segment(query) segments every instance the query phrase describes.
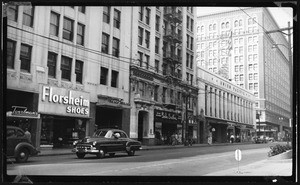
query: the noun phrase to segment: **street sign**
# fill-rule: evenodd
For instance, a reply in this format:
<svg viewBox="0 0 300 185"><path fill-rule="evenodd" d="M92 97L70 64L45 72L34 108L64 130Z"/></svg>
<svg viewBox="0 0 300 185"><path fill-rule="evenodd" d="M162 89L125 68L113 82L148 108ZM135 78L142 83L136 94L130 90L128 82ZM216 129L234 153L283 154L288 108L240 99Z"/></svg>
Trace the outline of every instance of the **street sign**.
<svg viewBox="0 0 300 185"><path fill-rule="evenodd" d="M235 158L237 161L241 161L242 157L242 155L241 150L237 149L235 152Z"/></svg>

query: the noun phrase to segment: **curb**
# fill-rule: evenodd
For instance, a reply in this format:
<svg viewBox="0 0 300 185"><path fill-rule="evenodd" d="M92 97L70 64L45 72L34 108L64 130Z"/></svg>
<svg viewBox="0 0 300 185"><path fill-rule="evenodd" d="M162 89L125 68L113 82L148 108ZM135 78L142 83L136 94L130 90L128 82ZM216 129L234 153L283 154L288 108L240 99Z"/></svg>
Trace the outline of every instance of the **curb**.
<svg viewBox="0 0 300 185"><path fill-rule="evenodd" d="M195 144L191 146L175 145L176 146L166 145L160 147L142 146L142 148L140 151L158 150L175 149L189 148L202 147L208 147L221 146L234 145L249 144L253 144L252 142L249 142L245 143L221 143L209 145L210 144ZM46 150L50 150L51 152L52 153L44 153L43 155L43 150L40 150L40 153L36 156L30 156L33 157L52 156L65 155L76 154L71 151L73 149L71 148L69 149L63 149L66 151L58 151L61 149L57 149L57 152L52 151L54 149L43 149ZM70 151L67 151L68 150Z"/></svg>

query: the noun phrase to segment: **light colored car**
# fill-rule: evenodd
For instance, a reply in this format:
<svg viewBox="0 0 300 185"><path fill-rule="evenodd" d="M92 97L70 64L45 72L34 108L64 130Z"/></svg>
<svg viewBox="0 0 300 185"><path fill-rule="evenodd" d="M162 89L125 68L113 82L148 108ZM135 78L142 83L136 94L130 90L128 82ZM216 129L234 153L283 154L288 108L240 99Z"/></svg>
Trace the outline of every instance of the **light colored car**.
<svg viewBox="0 0 300 185"><path fill-rule="evenodd" d="M7 140L7 153L6 153L8 158L15 158L16 162L25 162L28 160L29 156L37 155L39 153L29 140L25 135L25 133L21 128L13 126L7 126L7 130L6 134Z"/></svg>
<svg viewBox="0 0 300 185"><path fill-rule="evenodd" d="M132 156L136 153L134 152L141 149L141 142L134 140L129 138L126 133L122 130L116 129L99 129L94 133L92 137L87 137L83 139L75 141L74 141L73 145L74 147L72 151L72 152L76 153L77 157L80 158L84 158L86 154L91 154L95 155L99 158L102 158L107 154L112 157L117 153L121 152L122 153L126 153L131 156Z"/></svg>

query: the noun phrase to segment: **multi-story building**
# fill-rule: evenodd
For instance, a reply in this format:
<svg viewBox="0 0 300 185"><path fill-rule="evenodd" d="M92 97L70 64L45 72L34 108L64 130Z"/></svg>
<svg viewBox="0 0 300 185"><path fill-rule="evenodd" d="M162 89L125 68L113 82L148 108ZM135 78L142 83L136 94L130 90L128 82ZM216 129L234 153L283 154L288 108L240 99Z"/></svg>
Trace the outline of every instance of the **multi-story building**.
<svg viewBox="0 0 300 185"><path fill-rule="evenodd" d="M96 128L109 127L118 127L129 133L130 129L129 79L130 37L132 33L130 27L131 13L131 7L97 7L63 6L40 6L36 7L9 5L8 9L7 30L7 85L6 98L7 124L17 125L23 128L28 127L32 135L33 142L37 147L46 145L51 146L62 143L69 144L76 139L91 135Z"/></svg>
<svg viewBox="0 0 300 185"><path fill-rule="evenodd" d="M290 132L291 127L289 123L291 118L291 62L289 58L288 42L281 32L275 32L269 35L266 31L278 30L279 28L269 11L265 8L259 7L212 14L203 16L197 18L197 62L199 67L220 75L230 80L239 86L253 93L255 97L255 108L258 112L256 129L258 135L265 135L279 139L285 136L287 132ZM278 49L274 49L274 44L281 47Z"/></svg>
<svg viewBox="0 0 300 185"><path fill-rule="evenodd" d="M201 132L200 135L202 142L206 142L206 138L210 136L212 137L212 142L216 142L221 143L226 142L230 142L230 136L233 135L236 142L242 142L251 141L251 139L255 134L255 122L254 95L249 91L244 89L225 78L208 70L198 67L197 77L199 90L198 101L198 114L201 118L199 123Z"/></svg>
<svg viewBox="0 0 300 185"><path fill-rule="evenodd" d="M194 119L196 114L195 105L197 94L195 68L193 48L194 44L194 9L190 7L165 8L161 7L120 7L106 6L102 7L66 6L28 6L8 5L7 32L7 63L7 85L6 98L7 124L30 129L34 146L58 146L62 144L71 144L73 140L91 135L96 128L111 127L117 127L126 131L130 137L140 140L144 143L154 144L155 136L157 136L157 143L161 143L176 132L185 132L185 118L189 119L189 133L197 139L197 126Z"/></svg>
<svg viewBox="0 0 300 185"><path fill-rule="evenodd" d="M132 46L130 71L130 103L132 108L130 119L131 136L147 144L169 144L171 136L176 133L181 141L186 138L192 138L198 143L198 127L196 119L196 102L197 97L196 76L196 64L194 61L194 48L195 44L194 33L194 21L195 7L133 7L133 19L131 27L133 33L137 33L132 35Z"/></svg>

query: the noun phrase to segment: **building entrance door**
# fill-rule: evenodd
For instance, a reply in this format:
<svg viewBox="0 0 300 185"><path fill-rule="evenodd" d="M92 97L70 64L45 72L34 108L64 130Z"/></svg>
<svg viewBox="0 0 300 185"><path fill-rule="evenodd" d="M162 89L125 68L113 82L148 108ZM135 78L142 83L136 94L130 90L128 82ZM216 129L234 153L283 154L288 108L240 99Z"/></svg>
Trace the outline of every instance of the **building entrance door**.
<svg viewBox="0 0 300 185"><path fill-rule="evenodd" d="M148 112L143 111L139 111L138 116L138 141L143 142L143 137L146 136L147 136L148 116Z"/></svg>

